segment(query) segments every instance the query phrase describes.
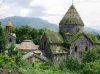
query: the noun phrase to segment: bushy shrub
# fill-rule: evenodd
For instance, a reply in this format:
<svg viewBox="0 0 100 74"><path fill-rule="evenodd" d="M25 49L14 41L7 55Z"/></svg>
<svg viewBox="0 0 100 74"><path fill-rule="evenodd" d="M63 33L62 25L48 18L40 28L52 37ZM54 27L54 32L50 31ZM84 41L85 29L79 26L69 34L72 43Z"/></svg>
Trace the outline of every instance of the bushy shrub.
<svg viewBox="0 0 100 74"><path fill-rule="evenodd" d="M78 71L79 70L81 69L81 65L77 59L75 58L67 58L65 61L65 65L67 69L74 70Z"/></svg>
<svg viewBox="0 0 100 74"><path fill-rule="evenodd" d="M47 70L53 68L53 63L52 65L51 61L47 60L48 61L45 61L40 64L40 68L44 70Z"/></svg>
<svg viewBox="0 0 100 74"><path fill-rule="evenodd" d="M83 53L82 56L82 62L85 63L92 62L96 60L97 58L97 54L95 50L88 50L88 51Z"/></svg>
<svg viewBox="0 0 100 74"><path fill-rule="evenodd" d="M0 67L1 67L7 68L16 67L15 58L16 57L9 57L3 54L0 54Z"/></svg>
<svg viewBox="0 0 100 74"><path fill-rule="evenodd" d="M100 60L96 60L96 61L88 63L86 63L81 73L82 74L99 74L100 72Z"/></svg>
<svg viewBox="0 0 100 74"><path fill-rule="evenodd" d="M18 63L19 61L20 63L21 55L21 51L20 53L18 49L15 49L17 48L13 45L15 44L11 44L11 46L10 44L8 48L6 48L5 54L0 54L0 67L11 68L12 67L16 67Z"/></svg>

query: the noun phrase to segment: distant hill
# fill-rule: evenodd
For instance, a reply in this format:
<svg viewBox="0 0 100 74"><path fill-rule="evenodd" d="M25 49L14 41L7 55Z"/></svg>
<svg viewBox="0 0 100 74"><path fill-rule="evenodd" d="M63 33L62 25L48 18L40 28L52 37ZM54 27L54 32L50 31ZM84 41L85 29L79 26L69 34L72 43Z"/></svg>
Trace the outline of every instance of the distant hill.
<svg viewBox="0 0 100 74"><path fill-rule="evenodd" d="M55 24L49 23L48 21L40 19L40 18L24 17L15 16L13 17L9 17L2 19L1 20L3 25L5 25L5 24L8 20L13 21L11 22L15 25L29 25L33 27L38 29L42 28L46 28L51 30L58 31L58 26Z"/></svg>
<svg viewBox="0 0 100 74"><path fill-rule="evenodd" d="M43 20L39 18L27 17L13 16L14 17L9 17L2 19L1 19L3 26L8 20L13 21L11 22L15 25L29 25L33 27L38 29L43 28L49 29L55 31L59 31L59 26L55 24L49 22L45 20ZM92 28L87 27L86 26L84 30L87 32L91 32L95 34L100 34L100 31Z"/></svg>
<svg viewBox="0 0 100 74"><path fill-rule="evenodd" d="M85 26L84 31L89 32L96 34L100 34L100 30L95 29L87 27L86 28Z"/></svg>

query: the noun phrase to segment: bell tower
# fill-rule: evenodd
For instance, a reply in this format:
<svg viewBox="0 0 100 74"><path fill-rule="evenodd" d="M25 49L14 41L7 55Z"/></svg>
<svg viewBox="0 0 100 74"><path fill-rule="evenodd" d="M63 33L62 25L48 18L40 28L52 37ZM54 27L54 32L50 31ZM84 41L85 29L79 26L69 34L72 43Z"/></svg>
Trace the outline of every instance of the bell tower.
<svg viewBox="0 0 100 74"><path fill-rule="evenodd" d="M14 33L12 33L12 27L13 25L11 21L8 21L6 24L6 38L7 44L16 43L16 34Z"/></svg>
<svg viewBox="0 0 100 74"><path fill-rule="evenodd" d="M12 33L12 26L13 26L11 22L12 21L8 21L6 24L6 32L8 33Z"/></svg>

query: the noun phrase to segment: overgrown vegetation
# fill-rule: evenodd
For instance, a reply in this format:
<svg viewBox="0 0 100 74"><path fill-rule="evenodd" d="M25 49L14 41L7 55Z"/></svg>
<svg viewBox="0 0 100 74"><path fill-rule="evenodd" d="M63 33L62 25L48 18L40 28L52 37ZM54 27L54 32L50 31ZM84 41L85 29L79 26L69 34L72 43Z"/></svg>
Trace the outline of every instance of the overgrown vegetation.
<svg viewBox="0 0 100 74"><path fill-rule="evenodd" d="M17 49L14 44L12 44L6 47L6 44L4 34L5 34L3 29L0 24L0 68L12 68L16 67L21 73L22 74L99 74L100 72L100 55L99 50L100 52L100 46L94 46L92 50L88 50L88 51L82 53L82 59L71 58L67 58L60 64L54 64L49 61L50 60L44 61L34 62L33 61L34 65L32 65L25 60L21 59L23 52ZM13 27L13 32L16 33L17 37L17 42L19 43L25 39L31 39L37 44L39 44L39 39L43 31L44 30L38 30L28 26L21 26L17 27ZM96 35L96 37L99 41L100 40L100 36L98 35ZM32 60L35 61L35 59ZM93 36L92 38L94 38Z"/></svg>
<svg viewBox="0 0 100 74"><path fill-rule="evenodd" d="M14 44L12 44L7 48L6 49L6 50L4 54L0 53L0 67L5 68L9 68L18 66L17 65L19 61L20 63L21 57L21 51L19 51L19 50L15 48Z"/></svg>

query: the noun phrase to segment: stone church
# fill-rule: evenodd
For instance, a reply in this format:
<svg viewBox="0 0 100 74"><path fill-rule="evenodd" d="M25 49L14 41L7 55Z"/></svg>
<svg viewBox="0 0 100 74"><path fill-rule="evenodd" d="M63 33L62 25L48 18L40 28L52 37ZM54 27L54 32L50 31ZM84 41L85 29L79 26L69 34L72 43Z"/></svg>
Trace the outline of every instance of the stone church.
<svg viewBox="0 0 100 74"><path fill-rule="evenodd" d="M40 57L42 56L48 59L49 59L55 63L60 61L60 62L64 60L68 56L73 57L80 58L81 53L84 51L90 50L91 49L93 45L93 41L84 33L84 24L79 14L75 8L74 5L71 5L69 9L65 15L62 19L59 24L59 32L56 32L48 30L44 30L44 32L41 37L40 40L40 44L39 46L35 45L32 41L28 40L26 40L20 44L17 44L16 47L20 48L26 51L27 49L27 53L28 53L30 54L25 55L25 59L26 57L27 56L31 61L33 56L35 54L38 54L38 56L36 55L35 56L39 58ZM12 34L12 24L9 20L6 25L6 29L7 33L6 34L6 39L8 40L6 40L8 44L12 43L16 43L16 36L13 32ZM30 52L29 52L29 49L31 49ZM32 52L32 56L30 53L31 52ZM37 52L38 50L38 53ZM34 54L33 53L34 51Z"/></svg>
<svg viewBox="0 0 100 74"><path fill-rule="evenodd" d="M62 19L59 24L59 33L56 33L55 31L55 33L44 31L42 38L41 36L40 46L40 50L42 50L45 56L45 54L47 54L46 56L48 59L48 56L53 57L51 56L53 53L53 56L54 54L53 59L58 57L57 61L61 60L60 59L60 58L64 58L65 56L66 53L68 55L66 56L77 57L75 58L80 58L81 53L84 51L90 50L92 48L93 44L93 43L84 32L84 24L79 14L75 8L74 5L71 5L69 9L65 15ZM51 49L52 54L50 53L49 55L48 53ZM49 49L48 47L49 44ZM63 56L64 54L64 57Z"/></svg>

